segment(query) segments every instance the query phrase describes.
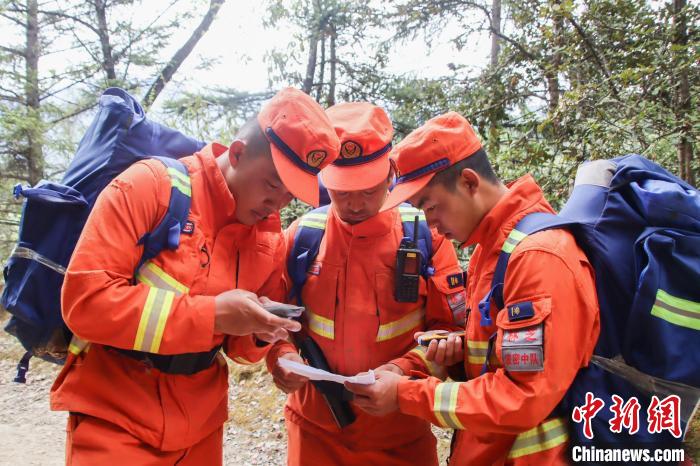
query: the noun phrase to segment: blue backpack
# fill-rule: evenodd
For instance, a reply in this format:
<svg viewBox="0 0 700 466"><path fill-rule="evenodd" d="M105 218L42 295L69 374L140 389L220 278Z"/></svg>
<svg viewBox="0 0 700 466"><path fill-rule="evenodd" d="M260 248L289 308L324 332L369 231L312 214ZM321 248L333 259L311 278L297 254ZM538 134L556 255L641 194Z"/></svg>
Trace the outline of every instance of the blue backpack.
<svg viewBox="0 0 700 466"><path fill-rule="evenodd" d="M71 333L62 320L60 294L66 268L88 216L99 194L112 179L135 162L154 157L166 166L172 186L168 210L162 222L149 232L145 232L139 243L145 246L139 266L165 249L177 249L179 242L180 229L185 225L190 207L190 189L187 168L175 158L195 153L205 144L147 119L142 108L134 98L122 89L109 88L101 95L97 114L80 143L76 153L61 183L42 181L30 188L17 185L14 189L15 198L25 197L20 224L19 239L4 269L5 286L0 303L13 315L4 330L18 338L27 351L18 367L17 382L24 382L29 360L34 355L55 363L63 363Z"/></svg>
<svg viewBox="0 0 700 466"><path fill-rule="evenodd" d="M580 371L557 411L569 418L575 407L584 405L586 392L591 392L606 404L592 420L593 440L583 434L583 423L573 425L572 440L577 445L679 447L682 440L667 432L649 434L646 410L654 394L660 399L674 393L681 397L681 426L683 430L697 405L700 383L700 192L656 164L638 155L628 155L622 157L585 163L579 168L573 192L560 214L534 213L525 217L516 226L505 243L516 246L526 236L546 229L565 228L571 231L596 271L596 287L600 306L601 330L591 365ZM639 431L631 437L623 427L622 433L612 433L608 423L612 417L612 395L619 395L625 402L634 396L640 402ZM498 259L490 291L478 305L483 325L489 325L489 302L503 310L503 290L508 260L514 247L505 247Z"/></svg>
<svg viewBox="0 0 700 466"><path fill-rule="evenodd" d="M296 299L301 306L301 292L307 278L307 272L312 265L318 253L325 231L329 205L324 205L303 215L298 223L293 243L292 250L288 256L287 265L288 274L292 281L292 288L290 292L290 299ZM413 234L414 217L419 216L418 233L418 239L414 238L423 257L421 274L426 280L434 274L434 268L430 265L432 256L432 235L423 212L407 204L400 204L399 210L401 217L404 237L411 238Z"/></svg>

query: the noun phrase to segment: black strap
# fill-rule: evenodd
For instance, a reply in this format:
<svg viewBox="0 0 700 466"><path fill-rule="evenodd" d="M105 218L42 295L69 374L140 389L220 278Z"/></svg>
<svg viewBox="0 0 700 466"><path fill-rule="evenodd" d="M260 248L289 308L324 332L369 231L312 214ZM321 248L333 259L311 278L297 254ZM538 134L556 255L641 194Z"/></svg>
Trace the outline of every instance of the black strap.
<svg viewBox="0 0 700 466"><path fill-rule="evenodd" d="M206 352L187 353L172 355L163 355L119 348L111 348L122 354L159 370L164 373L176 375L192 375L208 368L214 363L217 354L223 345L219 345Z"/></svg>

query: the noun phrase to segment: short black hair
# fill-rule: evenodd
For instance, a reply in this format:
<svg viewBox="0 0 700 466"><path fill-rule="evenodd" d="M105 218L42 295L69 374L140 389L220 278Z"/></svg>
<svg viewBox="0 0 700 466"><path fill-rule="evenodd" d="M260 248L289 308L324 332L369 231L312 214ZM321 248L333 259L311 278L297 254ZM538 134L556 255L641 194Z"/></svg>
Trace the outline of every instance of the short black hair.
<svg viewBox="0 0 700 466"><path fill-rule="evenodd" d="M442 184L447 189L451 191L455 189L457 181L464 169L472 169L483 179L493 184L498 184L500 181L492 167L485 151L481 148L470 156L435 174L428 185Z"/></svg>
<svg viewBox="0 0 700 466"><path fill-rule="evenodd" d="M236 138L246 142L246 153L254 157L260 155L266 155L271 157L270 143L259 124L256 114L245 122L240 128L237 133Z"/></svg>

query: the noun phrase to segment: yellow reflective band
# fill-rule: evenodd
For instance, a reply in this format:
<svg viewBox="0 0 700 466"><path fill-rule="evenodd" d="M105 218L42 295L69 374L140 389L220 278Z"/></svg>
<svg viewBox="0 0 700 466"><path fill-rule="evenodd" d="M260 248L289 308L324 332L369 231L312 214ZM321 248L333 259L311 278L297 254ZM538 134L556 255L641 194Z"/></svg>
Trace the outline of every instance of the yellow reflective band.
<svg viewBox="0 0 700 466"><path fill-rule="evenodd" d="M469 350L476 349L488 349L489 344L488 340L484 341L476 340L467 340L467 346Z"/></svg>
<svg viewBox="0 0 700 466"><path fill-rule="evenodd" d="M174 292L152 287L149 291L141 316L133 348L134 350L157 353L159 349L166 322L170 312L175 294Z"/></svg>
<svg viewBox="0 0 700 466"><path fill-rule="evenodd" d="M307 307L306 313L308 320L309 329L313 332L319 335L332 340L334 339L334 321L330 319L320 316L308 310Z"/></svg>
<svg viewBox="0 0 700 466"><path fill-rule="evenodd" d="M513 229L505 241L501 250L507 253L511 253L520 241L521 242L527 235L517 230Z"/></svg>
<svg viewBox="0 0 700 466"><path fill-rule="evenodd" d="M421 212L422 213L410 214L402 214L401 217L402 222L413 221L414 221L416 216L420 217L419 218L419 222L421 220L426 220L426 219L425 215Z"/></svg>
<svg viewBox="0 0 700 466"><path fill-rule="evenodd" d="M428 370L429 374L436 377L443 379L446 377L446 372L442 366L436 364L432 361L427 360L426 355L428 349L425 347L420 345L413 348L408 352L415 354L420 357L420 358Z"/></svg>
<svg viewBox="0 0 700 466"><path fill-rule="evenodd" d="M413 207L403 206L399 206L399 211L401 218L402 222L414 221L416 216L418 216L420 220L424 221L426 220L424 212L420 210Z"/></svg>
<svg viewBox="0 0 700 466"><path fill-rule="evenodd" d="M80 339L74 335L73 336L69 344L68 349L69 352L77 356L86 349L89 344L88 342Z"/></svg>
<svg viewBox="0 0 700 466"><path fill-rule="evenodd" d="M311 212L306 214L305 214L301 217L304 219L312 219L317 220L324 221L327 219L328 215L327 213L317 213Z"/></svg>
<svg viewBox="0 0 700 466"><path fill-rule="evenodd" d="M544 422L536 427L518 435L508 455L508 459L512 459L539 452L554 448L567 442L569 437L565 423L562 418L555 418Z"/></svg>
<svg viewBox="0 0 700 466"><path fill-rule="evenodd" d="M327 218L327 213L315 213L311 212L306 214L302 216L299 222L299 226L301 226L323 230L325 230L326 226Z"/></svg>
<svg viewBox="0 0 700 466"><path fill-rule="evenodd" d="M325 230L326 225L327 224L318 222L307 220L302 219L299 223L299 226L301 226L313 228L323 230Z"/></svg>
<svg viewBox="0 0 700 466"><path fill-rule="evenodd" d="M459 420L456 415L458 392L460 383L456 382L447 382L436 385L433 411L438 421L443 427L447 427L455 429L465 429Z"/></svg>
<svg viewBox="0 0 700 466"><path fill-rule="evenodd" d="M181 193L188 197L191 197L191 188L188 186L181 184L178 180L172 179L171 180L171 184L174 188L178 189Z"/></svg>
<svg viewBox="0 0 700 466"><path fill-rule="evenodd" d="M189 292L189 288L177 281L154 263L149 261L143 266L139 270L137 274L137 280L149 286L175 292L177 294L186 294Z"/></svg>
<svg viewBox="0 0 700 466"><path fill-rule="evenodd" d="M651 314L672 324L696 330L700 330L700 303L687 300L673 296L663 290L658 289L655 303L651 310Z"/></svg>
<svg viewBox="0 0 700 466"><path fill-rule="evenodd" d="M423 308L419 308L406 315L400 319L395 321L380 325L377 334L376 341L380 342L388 340L404 334L419 325L423 323L425 312Z"/></svg>
<svg viewBox="0 0 700 466"><path fill-rule="evenodd" d="M167 171L170 177L171 185L180 191L186 196L191 197L191 184L189 176L183 174L173 168L168 168Z"/></svg>
<svg viewBox="0 0 700 466"><path fill-rule="evenodd" d="M167 167L167 172L171 178L179 180L182 184L190 186L190 178L189 176L182 173L176 169L169 167L168 169Z"/></svg>
<svg viewBox="0 0 700 466"><path fill-rule="evenodd" d="M486 360L486 357L488 349L488 341L467 340L467 348L468 358L467 356L468 363L473 364L483 365Z"/></svg>

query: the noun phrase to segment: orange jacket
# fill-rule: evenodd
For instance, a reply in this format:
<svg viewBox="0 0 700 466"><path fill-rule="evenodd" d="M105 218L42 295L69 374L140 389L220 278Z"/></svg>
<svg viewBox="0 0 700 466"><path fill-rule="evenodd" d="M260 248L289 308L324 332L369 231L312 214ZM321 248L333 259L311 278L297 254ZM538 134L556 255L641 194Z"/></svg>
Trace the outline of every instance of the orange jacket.
<svg viewBox="0 0 700 466"><path fill-rule="evenodd" d="M238 287L266 296L278 288L283 266L284 244L278 216L250 227L234 222L235 202L214 159L228 148L214 143L193 156L182 159L189 171L192 199L189 219L195 225L192 234L182 233L178 250L163 252L140 268L135 285L131 282L142 252L137 239L157 225L167 210L171 187L165 167L155 160L136 163L110 183L100 195L83 231L67 270L62 292L62 308L64 319L77 338L91 343L84 351L71 354L51 390L51 408L96 416L118 425L143 441L161 450L178 450L192 445L218 429L227 418L227 368L222 356L209 368L190 376L166 374L108 348L113 347L163 354L173 354L208 351L223 341L226 353L239 362L254 361L262 358L267 349L256 347L252 337L225 337L214 333L215 294Z"/></svg>
<svg viewBox="0 0 700 466"><path fill-rule="evenodd" d="M342 222L332 207L329 211L324 235L316 261L309 270L308 279L302 291L302 299L306 309L306 327L325 355L332 371L346 375L353 375L390 362L400 366L407 375L411 369L439 375L441 368L425 361L425 347L417 347L413 337L414 332L429 329L457 329L450 303L457 314L464 309L464 289L461 273L452 244L433 231L433 256L434 276L427 281L420 279L418 303L398 303L393 299L395 259L403 231L399 208L383 212L355 226ZM432 436L428 422L398 413L381 418L373 417L356 408L357 419L334 440L352 448L374 450L390 450L409 444L423 436ZM340 433L322 397L312 384L308 384L290 396L285 410L287 419L307 430L335 434ZM290 343L275 344L267 357L268 367L272 368L281 353L296 351ZM286 229L285 235L290 251L299 220ZM447 278L453 274L461 279L450 284ZM404 212L406 218L413 218L414 213Z"/></svg>
<svg viewBox="0 0 700 466"><path fill-rule="evenodd" d="M468 381L443 383L440 379L401 380L398 391L401 412L421 417L441 426L458 429L450 465L532 465L566 464L566 421L561 418L549 418L572 382L578 370L588 364L599 333L599 314L592 267L570 233L563 230L550 230L531 235L522 240L511 255L505 279L504 294L505 310L501 313L491 304L490 313L493 325L481 327L478 304L490 288L495 264L506 239L520 219L530 212L553 212L531 176L526 176L509 185L509 191L483 219L467 243L479 243L469 263L468 286L467 350L464 366ZM540 341L539 347L543 354L535 351L535 363L526 371L505 370L503 347L504 336L507 341ZM489 337L495 333L497 337L487 373L480 375L486 358ZM518 319L508 315L526 310L530 318ZM506 351L508 360L514 357L509 347Z"/></svg>

